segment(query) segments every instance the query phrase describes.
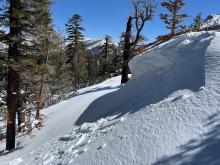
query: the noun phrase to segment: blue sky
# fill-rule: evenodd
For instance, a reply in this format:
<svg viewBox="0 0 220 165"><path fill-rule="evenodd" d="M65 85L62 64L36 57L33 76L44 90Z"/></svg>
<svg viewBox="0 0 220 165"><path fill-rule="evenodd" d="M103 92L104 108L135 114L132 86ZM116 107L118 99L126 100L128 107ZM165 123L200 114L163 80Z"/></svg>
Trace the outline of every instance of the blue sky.
<svg viewBox="0 0 220 165"><path fill-rule="evenodd" d="M54 20L54 24L56 28L61 30L65 34L65 24L70 17L74 14L77 13L81 15L83 19L82 25L86 30L84 33L85 37L96 38L102 38L106 34L111 35L116 42L121 34L121 32L125 31L125 27L127 19L130 13L132 13L132 9L129 3L129 0L53 0L54 3L52 7L52 11ZM188 4L181 11L190 15L191 17L186 20L183 24L188 24L192 22L193 17L199 12L202 12L204 18L205 17L210 14L216 13L220 13L220 0L184 0ZM165 27L163 23L159 18L159 14L165 11L159 4L164 0L155 0L157 7L155 15L153 21L147 23L142 33L145 37L152 41L158 35L167 33L167 29Z"/></svg>

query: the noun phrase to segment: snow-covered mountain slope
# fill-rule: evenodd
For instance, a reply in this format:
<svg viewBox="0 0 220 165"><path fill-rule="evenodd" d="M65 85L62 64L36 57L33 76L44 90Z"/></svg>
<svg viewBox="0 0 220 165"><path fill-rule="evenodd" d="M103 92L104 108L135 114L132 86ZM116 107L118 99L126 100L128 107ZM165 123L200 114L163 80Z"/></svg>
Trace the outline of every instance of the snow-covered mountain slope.
<svg viewBox="0 0 220 165"><path fill-rule="evenodd" d="M202 28L212 27L216 26L220 26L220 14L211 14L213 15L209 15L204 21Z"/></svg>
<svg viewBox="0 0 220 165"><path fill-rule="evenodd" d="M103 45L104 45L105 41L104 39L87 39L85 42L85 44L87 51L91 53L92 54L97 54L101 53Z"/></svg>
<svg viewBox="0 0 220 165"><path fill-rule="evenodd" d="M136 57L130 62L130 67L134 77L124 86L118 86L120 81L120 77L113 78L101 84L81 90L76 96L71 99L44 110L44 113L47 117L45 126L41 131L37 132L35 137L31 139L27 137L19 138L20 148L11 153L0 156L0 164L63 164L86 165L111 165L115 164L120 165L146 165L150 164L159 165L163 164L176 165L183 164L208 165L206 164L216 165L220 164L219 152L220 150L220 83L220 32L202 32L181 35L143 54Z"/></svg>
<svg viewBox="0 0 220 165"><path fill-rule="evenodd" d="M87 39L85 42L87 49L90 50L97 48L95 47L99 47L103 46L105 41L103 40L105 39Z"/></svg>
<svg viewBox="0 0 220 165"><path fill-rule="evenodd" d="M100 53L101 53L102 50L105 43L106 42L104 38L100 39L91 39L87 38L85 41L85 44L87 51L94 55L96 55ZM113 43L111 43L115 45L117 44Z"/></svg>

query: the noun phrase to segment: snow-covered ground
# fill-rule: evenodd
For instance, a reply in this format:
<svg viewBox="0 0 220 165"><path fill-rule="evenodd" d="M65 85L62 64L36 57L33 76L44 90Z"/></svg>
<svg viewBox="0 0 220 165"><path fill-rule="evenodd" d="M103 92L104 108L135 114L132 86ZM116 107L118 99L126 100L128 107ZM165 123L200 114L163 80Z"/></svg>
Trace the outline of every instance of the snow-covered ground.
<svg viewBox="0 0 220 165"><path fill-rule="evenodd" d="M146 165L150 164L159 165L164 164L175 165L183 164L208 165L206 164L216 165L220 164L220 87L220 32L201 32L181 35L145 53L134 58L130 63L130 67L133 74L132 79L124 86L120 86L120 77L115 77L104 82L81 90L71 98L58 104L43 110L42 111L46 117L44 126L40 131L34 132L35 137L24 136L17 139L17 148L10 153L5 152L0 157L0 164L22 165L27 164L63 164L86 165ZM2 142L1 146L3 150L4 145Z"/></svg>

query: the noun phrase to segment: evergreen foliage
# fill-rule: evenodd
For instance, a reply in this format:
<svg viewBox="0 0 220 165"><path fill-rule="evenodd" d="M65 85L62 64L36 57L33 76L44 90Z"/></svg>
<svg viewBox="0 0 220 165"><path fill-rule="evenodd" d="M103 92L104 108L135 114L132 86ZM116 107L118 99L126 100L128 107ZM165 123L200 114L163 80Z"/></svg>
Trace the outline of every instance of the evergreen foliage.
<svg viewBox="0 0 220 165"><path fill-rule="evenodd" d="M99 55L100 59L99 66L99 74L103 79L104 81L107 77L111 76L110 75L113 71L112 72L112 67L110 66L115 65L112 62L115 51L115 46L112 40L111 36L107 35L105 35L104 39L104 43L102 47L101 48L101 53Z"/></svg>
<svg viewBox="0 0 220 165"><path fill-rule="evenodd" d="M167 9L170 13L171 14L160 14L160 18L163 20L166 25L167 28L171 30L170 34L172 35L170 36L174 36L176 32L180 30L182 28L181 24L184 20L184 19L188 17L188 15L186 14L180 14L179 12L184 5L185 7L186 3L185 4L184 0L170 0L167 2L163 2L162 1L161 6Z"/></svg>
<svg viewBox="0 0 220 165"><path fill-rule="evenodd" d="M202 13L201 12L197 14L193 21L193 23L192 27L193 31L200 31L202 27L203 21L202 17Z"/></svg>
<svg viewBox="0 0 220 165"><path fill-rule="evenodd" d="M66 25L66 31L68 35L68 36L66 40L67 44L66 49L66 54L68 58L67 63L68 63L70 68L69 69L72 85L73 90L75 90L75 91L81 87L85 86L86 85L87 77L87 71L86 56L86 52L84 44L84 37L82 33L84 30L83 26L82 28L81 25L82 19L80 15L76 14L74 14L68 21L68 23Z"/></svg>

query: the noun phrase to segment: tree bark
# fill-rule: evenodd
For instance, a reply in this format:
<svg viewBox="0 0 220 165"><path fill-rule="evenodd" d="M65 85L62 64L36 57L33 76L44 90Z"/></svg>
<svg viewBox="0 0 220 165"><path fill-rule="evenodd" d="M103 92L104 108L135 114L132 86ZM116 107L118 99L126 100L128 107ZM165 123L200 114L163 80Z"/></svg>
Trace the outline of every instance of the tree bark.
<svg viewBox="0 0 220 165"><path fill-rule="evenodd" d="M103 76L103 80L105 80L107 76L106 74L107 70L107 63L108 49L108 38L105 39L104 53L103 62L104 60L103 65L103 71L102 71L103 73L102 78Z"/></svg>
<svg viewBox="0 0 220 165"><path fill-rule="evenodd" d="M92 83L92 79L93 75L92 76L93 68L93 63L92 65L93 60L93 56L94 55L90 54L88 56L88 85L89 87Z"/></svg>
<svg viewBox="0 0 220 165"><path fill-rule="evenodd" d="M7 115L7 123L6 144L6 150L11 150L15 148L15 144L16 126L16 113L18 109L18 100L19 94L18 96L19 91L20 71L20 59L19 46L21 30L19 27L19 19L17 10L21 8L21 5L20 0L11 0L9 9L10 21L9 43L8 54L9 65L8 72L7 93L7 108L8 106Z"/></svg>
<svg viewBox="0 0 220 165"><path fill-rule="evenodd" d="M128 20L126 29L125 38L125 43L124 48L123 59L122 74L121 83L123 84L127 82L129 80L128 75L129 71L129 67L128 64L131 52L130 53L131 47L131 38L132 22L132 17L130 16Z"/></svg>
<svg viewBox="0 0 220 165"><path fill-rule="evenodd" d="M24 98L23 94L19 93L18 108L17 114L18 128L18 132L24 132L25 130L25 125L23 125L25 122L25 114L23 108L24 108L23 106L23 102Z"/></svg>

